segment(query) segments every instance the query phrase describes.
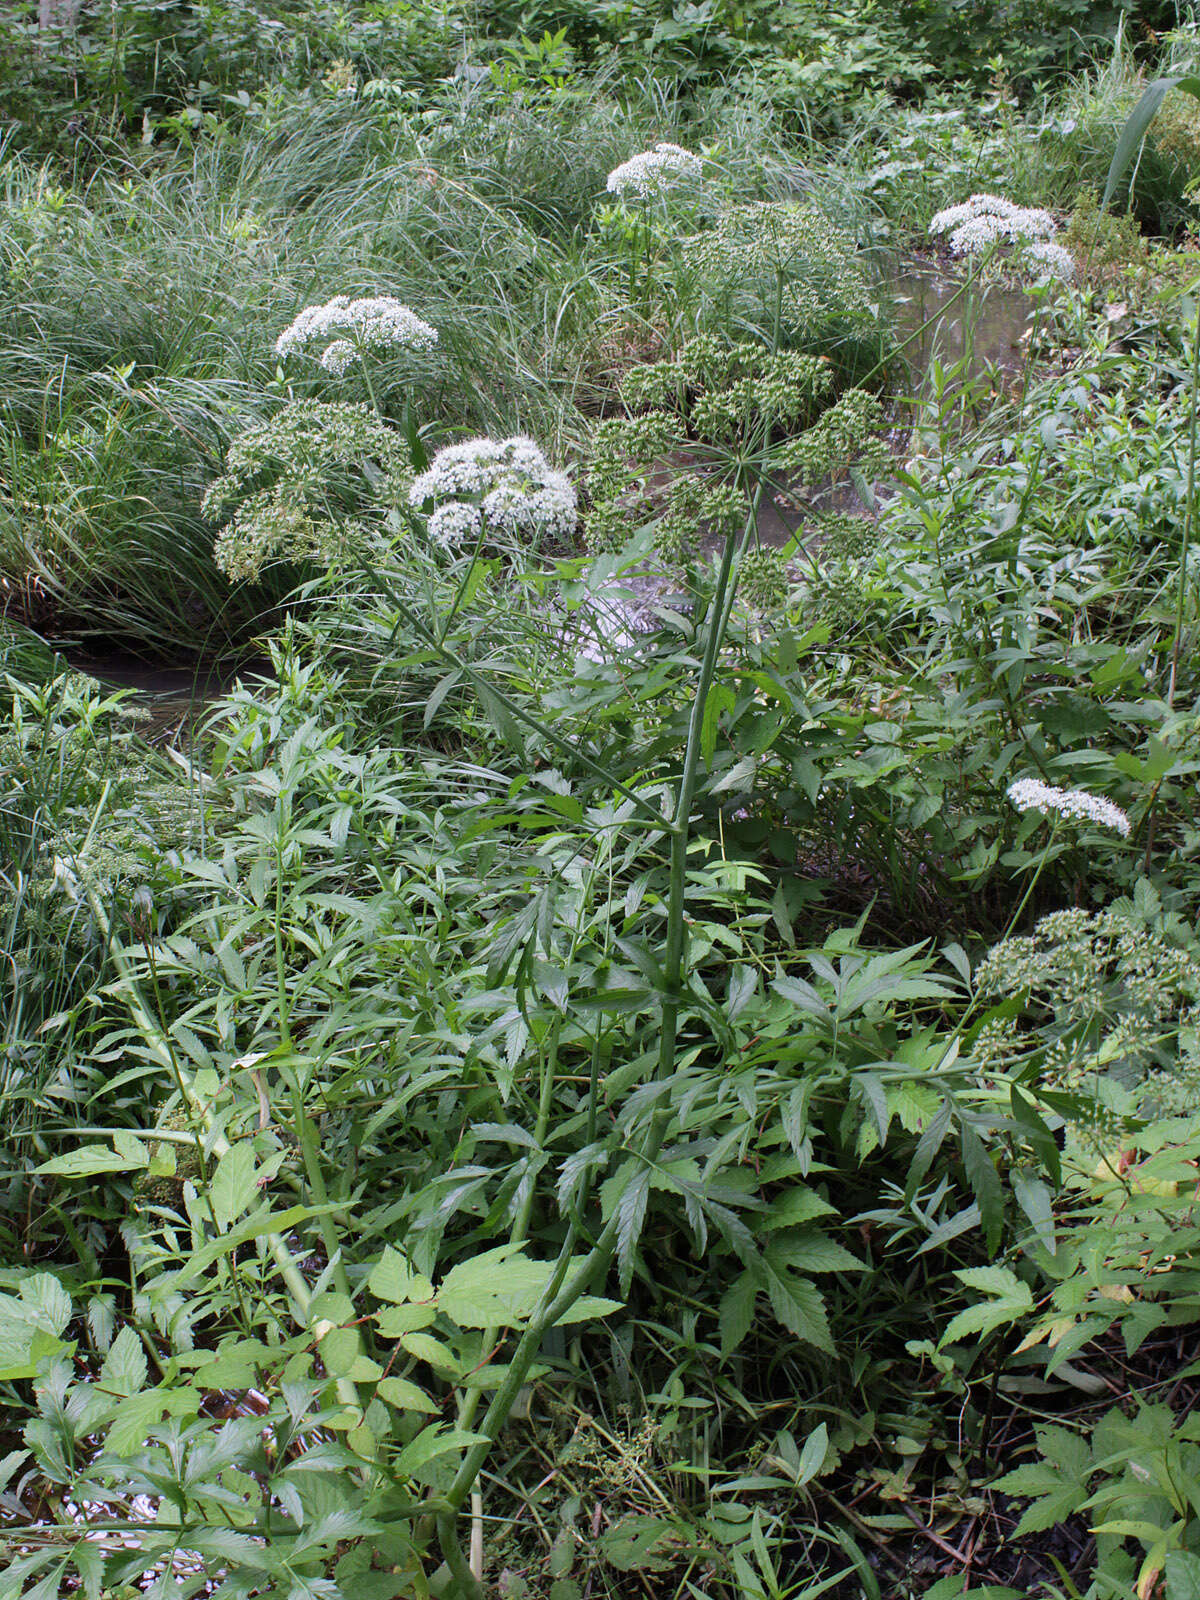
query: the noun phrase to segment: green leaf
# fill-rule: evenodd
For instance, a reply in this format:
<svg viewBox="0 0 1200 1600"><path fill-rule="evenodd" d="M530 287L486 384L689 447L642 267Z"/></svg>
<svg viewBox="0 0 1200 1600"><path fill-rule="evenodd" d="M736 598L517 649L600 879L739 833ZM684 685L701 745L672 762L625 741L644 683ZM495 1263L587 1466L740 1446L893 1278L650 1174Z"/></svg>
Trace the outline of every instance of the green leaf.
<svg viewBox="0 0 1200 1600"><path fill-rule="evenodd" d="M757 1220L756 1226L759 1231L775 1230L811 1221L823 1215L833 1214L836 1209L813 1190L801 1184L795 1184L775 1200L763 1217Z"/></svg>
<svg viewBox="0 0 1200 1600"><path fill-rule="evenodd" d="M1168 1552L1165 1558L1164 1570L1166 1589L1165 1600L1200 1600L1200 1557L1189 1552L1176 1550Z"/></svg>
<svg viewBox="0 0 1200 1600"><path fill-rule="evenodd" d="M397 1304L403 1304L410 1301L427 1301L433 1299L434 1289L429 1279L415 1272L404 1255L389 1245L367 1278L368 1287L378 1298Z"/></svg>
<svg viewBox="0 0 1200 1600"><path fill-rule="evenodd" d="M118 1456L127 1456L144 1446L150 1429L160 1423L164 1416L197 1416L202 1397L195 1388L157 1388L136 1393L119 1401L105 1443L106 1450Z"/></svg>
<svg viewBox="0 0 1200 1600"><path fill-rule="evenodd" d="M762 1264L764 1282L773 1311L780 1322L798 1338L830 1354L833 1350L823 1298L813 1283L776 1267L764 1256Z"/></svg>
<svg viewBox="0 0 1200 1600"><path fill-rule="evenodd" d="M828 1452L828 1434L826 1424L821 1423L810 1433L800 1453L799 1465L795 1480L797 1487L801 1487L815 1477L824 1463Z"/></svg>
<svg viewBox="0 0 1200 1600"><path fill-rule="evenodd" d="M622 1572L663 1572L671 1564L663 1555L664 1546L676 1536L674 1526L663 1518L630 1513L602 1534L599 1547L605 1560Z"/></svg>
<svg viewBox="0 0 1200 1600"><path fill-rule="evenodd" d="M376 1391L380 1398L397 1410L430 1413L436 1412L439 1407L417 1385L406 1379L395 1377L385 1377L379 1381Z"/></svg>
<svg viewBox="0 0 1200 1600"><path fill-rule="evenodd" d="M1033 1297L1031 1289L1006 1268L996 1266L961 1270L955 1274L966 1286L993 1295L993 1299L969 1307L954 1317L939 1341L940 1348L973 1334L984 1334L1018 1320L1033 1310Z"/></svg>
<svg viewBox="0 0 1200 1600"><path fill-rule="evenodd" d="M1173 88L1177 88L1200 100L1200 77L1182 76L1154 80L1147 88L1126 121L1118 140L1109 168L1101 205L1106 210L1110 204L1118 184L1127 172L1144 137L1166 94Z"/></svg>
<svg viewBox="0 0 1200 1600"><path fill-rule="evenodd" d="M114 1395L125 1397L135 1394L144 1387L148 1374L147 1358L140 1338L132 1326L126 1325L118 1334L104 1361L99 1380L101 1388Z"/></svg>
<svg viewBox="0 0 1200 1600"><path fill-rule="evenodd" d="M328 1375L335 1378L347 1376L362 1352L361 1338L357 1330L352 1328L334 1328L324 1335L319 1342L318 1349L323 1364Z"/></svg>
<svg viewBox="0 0 1200 1600"><path fill-rule="evenodd" d="M855 1272L867 1270L865 1263L819 1229L805 1228L783 1234L776 1238L768 1248L768 1256L778 1266L805 1272Z"/></svg>
<svg viewBox="0 0 1200 1600"><path fill-rule="evenodd" d="M434 1423L423 1430L400 1452L394 1463L395 1470L402 1474L412 1474L439 1456L460 1451L483 1439L483 1435L457 1429L443 1429Z"/></svg>
<svg viewBox="0 0 1200 1600"><path fill-rule="evenodd" d="M724 683L714 683L710 688L703 715L700 738L701 758L706 768L711 765L715 749L718 724L722 712L734 708L736 698L731 688Z"/></svg>
<svg viewBox="0 0 1200 1600"><path fill-rule="evenodd" d="M722 1357L727 1356L741 1344L752 1323L755 1303L759 1292L759 1285L753 1273L748 1270L741 1273L725 1292L721 1299L718 1312Z"/></svg>
<svg viewBox="0 0 1200 1600"><path fill-rule="evenodd" d="M515 1252L517 1247L508 1243L455 1266L440 1284L437 1297L439 1309L462 1328L514 1327L526 1322L539 1305L554 1270L554 1263L532 1261Z"/></svg>
<svg viewBox="0 0 1200 1600"><path fill-rule="evenodd" d="M429 1326L436 1320L436 1307L432 1304L413 1304L386 1307L377 1315L376 1324L379 1334L386 1338L396 1338Z"/></svg>
<svg viewBox="0 0 1200 1600"><path fill-rule="evenodd" d="M1002 1185L994 1163L976 1131L964 1120L960 1125L961 1150L966 1173L979 1208L989 1253L996 1253L1003 1232L1004 1208Z"/></svg>
<svg viewBox="0 0 1200 1600"><path fill-rule="evenodd" d="M221 1157L213 1174L209 1188L209 1196L219 1229L226 1230L242 1215L258 1195L255 1156L252 1144L246 1140L241 1140L230 1147Z"/></svg>
<svg viewBox="0 0 1200 1600"><path fill-rule="evenodd" d="M143 1159L130 1158L107 1146L94 1145L78 1148L42 1164L35 1170L40 1174L70 1177L85 1177L144 1169L148 1164L149 1158L143 1147Z"/></svg>

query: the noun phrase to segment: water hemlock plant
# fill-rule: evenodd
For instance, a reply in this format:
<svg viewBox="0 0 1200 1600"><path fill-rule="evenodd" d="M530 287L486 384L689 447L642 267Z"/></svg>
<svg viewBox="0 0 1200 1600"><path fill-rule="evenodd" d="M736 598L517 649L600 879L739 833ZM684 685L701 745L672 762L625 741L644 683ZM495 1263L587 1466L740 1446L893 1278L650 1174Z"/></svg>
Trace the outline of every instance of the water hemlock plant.
<svg viewBox="0 0 1200 1600"><path fill-rule="evenodd" d="M877 396L852 388L835 397L833 372L828 359L794 352L776 352L748 340L730 345L708 334L689 340L676 359L631 368L621 384L628 415L604 420L595 433L585 484L590 501L582 522L589 550L619 550L639 527L650 522L658 555L676 563L695 557L702 536L718 536L744 518L749 497L767 483L775 493L856 467L869 475L882 457L882 408Z"/></svg>

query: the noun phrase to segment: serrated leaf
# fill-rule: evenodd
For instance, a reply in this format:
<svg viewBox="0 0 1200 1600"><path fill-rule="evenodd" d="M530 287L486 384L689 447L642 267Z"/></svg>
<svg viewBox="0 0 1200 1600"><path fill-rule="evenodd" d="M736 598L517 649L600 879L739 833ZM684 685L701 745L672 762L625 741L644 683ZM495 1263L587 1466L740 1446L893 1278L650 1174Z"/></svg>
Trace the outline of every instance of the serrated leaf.
<svg viewBox="0 0 1200 1600"><path fill-rule="evenodd" d="M722 1356L727 1356L741 1344L752 1323L759 1285L753 1273L748 1270L741 1273L725 1292L721 1299L718 1311Z"/></svg>
<svg viewBox="0 0 1200 1600"><path fill-rule="evenodd" d="M798 1338L829 1354L834 1353L823 1297L812 1282L774 1266L764 1257L762 1264L763 1279L774 1314L783 1325Z"/></svg>
<svg viewBox="0 0 1200 1600"><path fill-rule="evenodd" d="M617 1253L620 1292L624 1298L628 1297L632 1281L637 1248L644 1224L648 1201L651 1175L649 1169L643 1168L635 1173L620 1196L617 1209L618 1218Z"/></svg>
<svg viewBox="0 0 1200 1600"><path fill-rule="evenodd" d="M430 1326L436 1319L436 1308L431 1304L386 1306L376 1317L376 1325L380 1336L388 1338L397 1338Z"/></svg>
<svg viewBox="0 0 1200 1600"><path fill-rule="evenodd" d="M779 1236L768 1246L767 1254L776 1265L803 1272L856 1271L868 1270L865 1263L819 1229L807 1228L788 1232Z"/></svg>
<svg viewBox="0 0 1200 1600"><path fill-rule="evenodd" d="M148 1362L141 1340L132 1326L126 1325L117 1335L104 1361L99 1380L101 1388L114 1395L125 1397L135 1394L144 1387L148 1374Z"/></svg>
<svg viewBox="0 0 1200 1600"><path fill-rule="evenodd" d="M767 1231L798 1225L835 1212L835 1208L814 1191L802 1184L795 1184L772 1202L768 1210L756 1223L757 1229Z"/></svg>
<svg viewBox="0 0 1200 1600"><path fill-rule="evenodd" d="M507 1328L521 1325L533 1314L542 1299L554 1271L554 1263L531 1261L509 1244L486 1252L454 1267L439 1286L437 1298L439 1309L462 1328Z"/></svg>
<svg viewBox="0 0 1200 1600"><path fill-rule="evenodd" d="M964 1120L960 1125L961 1150L966 1174L979 1207L987 1247L990 1253L995 1253L1003 1233L1004 1209L1002 1185L994 1163L976 1131Z"/></svg>
<svg viewBox="0 0 1200 1600"><path fill-rule="evenodd" d="M422 1332L414 1332L403 1335L399 1341L402 1348L419 1360L424 1361L438 1370L451 1373L457 1373L459 1366L458 1360L449 1348L430 1335Z"/></svg>
<svg viewBox="0 0 1200 1600"><path fill-rule="evenodd" d="M371 1269L370 1277L366 1278L366 1286L379 1298L401 1307L409 1301L428 1301L434 1297L434 1285L420 1272L414 1272L407 1259L389 1245Z"/></svg>
<svg viewBox="0 0 1200 1600"><path fill-rule="evenodd" d="M240 1217L257 1197L256 1164L252 1144L246 1139L234 1144L222 1155L212 1176L208 1195L220 1230L225 1231Z"/></svg>

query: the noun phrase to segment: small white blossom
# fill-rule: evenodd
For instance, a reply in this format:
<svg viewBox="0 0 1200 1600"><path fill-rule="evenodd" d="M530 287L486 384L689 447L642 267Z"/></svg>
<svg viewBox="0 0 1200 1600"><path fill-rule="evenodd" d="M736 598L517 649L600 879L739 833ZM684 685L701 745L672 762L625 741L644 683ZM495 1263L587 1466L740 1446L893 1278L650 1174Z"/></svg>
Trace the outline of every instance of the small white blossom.
<svg viewBox="0 0 1200 1600"><path fill-rule="evenodd" d="M630 190L642 198L657 192L680 180L696 180L702 175L702 163L700 158L680 146L660 141L652 150L640 153L619 165L608 174L606 185L608 192L621 195Z"/></svg>
<svg viewBox="0 0 1200 1600"><path fill-rule="evenodd" d="M430 516L428 524L429 533L436 543L446 548L474 541L478 538L481 526L481 515L478 507L470 502L451 501L435 509Z"/></svg>
<svg viewBox="0 0 1200 1600"><path fill-rule="evenodd" d="M445 501L430 514L430 535L446 546L479 536L481 514L492 526L514 535L567 537L574 528L576 517L576 491L566 475L552 468L537 445L525 436L517 436L506 440L474 439L439 451L425 472L415 479L409 490L409 503L416 509L430 501Z"/></svg>
<svg viewBox="0 0 1200 1600"><path fill-rule="evenodd" d="M1052 812L1067 818L1082 818L1116 831L1126 838L1130 832L1130 822L1126 813L1109 800L1078 789L1064 790L1046 784L1040 780L1027 778L1014 782L1007 791L1011 803L1020 811L1035 810L1043 812Z"/></svg>
<svg viewBox="0 0 1200 1600"><path fill-rule="evenodd" d="M931 221L929 231L932 235L947 234L950 248L955 255L971 254L995 242L1013 242L1027 240L1048 240L1056 233L1056 224L1049 213L1041 209L1020 207L1000 196L976 193L966 201L938 212Z"/></svg>
<svg viewBox="0 0 1200 1600"><path fill-rule="evenodd" d="M337 296L325 304L306 307L282 333L275 343L276 353L283 357L318 343L327 344L319 359L327 370L340 374L367 348L390 348L417 354L430 352L438 342L437 330L417 316L408 306L391 296L355 298ZM340 333L349 337L332 337Z"/></svg>
<svg viewBox="0 0 1200 1600"><path fill-rule="evenodd" d="M1037 282L1046 283L1056 278L1069 282L1074 279L1076 270L1074 259L1066 248L1053 242L1039 241L1028 246L1024 254L1028 260L1043 268Z"/></svg>

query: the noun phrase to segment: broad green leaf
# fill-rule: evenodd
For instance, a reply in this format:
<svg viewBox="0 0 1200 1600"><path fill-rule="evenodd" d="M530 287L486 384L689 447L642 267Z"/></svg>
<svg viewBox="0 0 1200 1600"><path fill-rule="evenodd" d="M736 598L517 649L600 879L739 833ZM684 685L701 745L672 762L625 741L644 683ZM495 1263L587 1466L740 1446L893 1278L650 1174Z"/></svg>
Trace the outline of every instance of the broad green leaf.
<svg viewBox="0 0 1200 1600"><path fill-rule="evenodd" d="M768 1210L755 1224L760 1232L795 1226L835 1212L835 1208L813 1190L801 1184L795 1184L772 1202Z"/></svg>
<svg viewBox="0 0 1200 1600"><path fill-rule="evenodd" d="M666 1547L677 1537L674 1525L663 1518L638 1514L630 1514L623 1517L603 1534L600 1541L600 1549L607 1563L624 1572L663 1572L670 1566Z"/></svg>
<svg viewBox="0 0 1200 1600"><path fill-rule="evenodd" d="M437 1298L439 1309L462 1328L513 1327L527 1321L539 1305L554 1270L553 1262L536 1262L514 1252L513 1246L506 1245L483 1253L454 1267L439 1286Z"/></svg>
<svg viewBox="0 0 1200 1600"><path fill-rule="evenodd" d="M331 1377L347 1376L362 1352L361 1338L357 1330L350 1328L334 1328L319 1341L318 1351L326 1371Z"/></svg>
<svg viewBox="0 0 1200 1600"><path fill-rule="evenodd" d="M411 1474L441 1455L458 1452L483 1439L484 1435L457 1429L444 1429L437 1425L430 1425L415 1437L399 1454L394 1463L395 1470L402 1474Z"/></svg>
<svg viewBox="0 0 1200 1600"><path fill-rule="evenodd" d="M42 1164L35 1170L40 1174L70 1177L85 1177L144 1169L148 1164L149 1158L147 1153L144 1159L130 1159L108 1146L93 1145L79 1148Z"/></svg>
<svg viewBox="0 0 1200 1600"><path fill-rule="evenodd" d="M781 1234L775 1238L767 1248L767 1254L775 1265L803 1272L857 1272L866 1270L866 1264L819 1229L803 1228Z"/></svg>
<svg viewBox="0 0 1200 1600"><path fill-rule="evenodd" d="M830 1354L834 1352L823 1298L814 1284L787 1271L776 1268L765 1257L762 1266L764 1284L773 1310L778 1320L798 1338Z"/></svg>
<svg viewBox="0 0 1200 1600"><path fill-rule="evenodd" d="M194 1416L198 1414L202 1397L197 1390L186 1387L163 1387L139 1392L121 1400L116 1408L105 1442L106 1450L120 1456L130 1455L145 1445L149 1430L160 1423L165 1416Z"/></svg>
<svg viewBox="0 0 1200 1600"><path fill-rule="evenodd" d="M433 1298L433 1284L424 1276L414 1271L404 1255L389 1245L368 1276L367 1285L378 1298L397 1304L403 1304L410 1301L427 1301Z"/></svg>
<svg viewBox="0 0 1200 1600"><path fill-rule="evenodd" d="M396 1409L404 1411L417 1411L427 1413L437 1412L438 1407L414 1382L398 1377L385 1377L379 1381L376 1391L380 1398Z"/></svg>
<svg viewBox="0 0 1200 1600"><path fill-rule="evenodd" d="M209 1185L209 1196L219 1228L223 1231L245 1212L258 1195L255 1154L251 1143L247 1140L240 1140L229 1148L220 1158Z"/></svg>
<svg viewBox="0 0 1200 1600"><path fill-rule="evenodd" d="M1165 1600L1200 1600L1200 1557L1190 1552L1176 1550L1166 1553L1164 1570L1166 1587Z"/></svg>
<svg viewBox="0 0 1200 1600"><path fill-rule="evenodd" d="M611 1315L622 1308L622 1302L599 1296L584 1295L574 1302L557 1321L556 1326L566 1326Z"/></svg>
<svg viewBox="0 0 1200 1600"><path fill-rule="evenodd" d="M412 1304L385 1307L377 1316L376 1323L379 1334L386 1338L396 1338L429 1326L436 1320L436 1307L431 1304Z"/></svg>

